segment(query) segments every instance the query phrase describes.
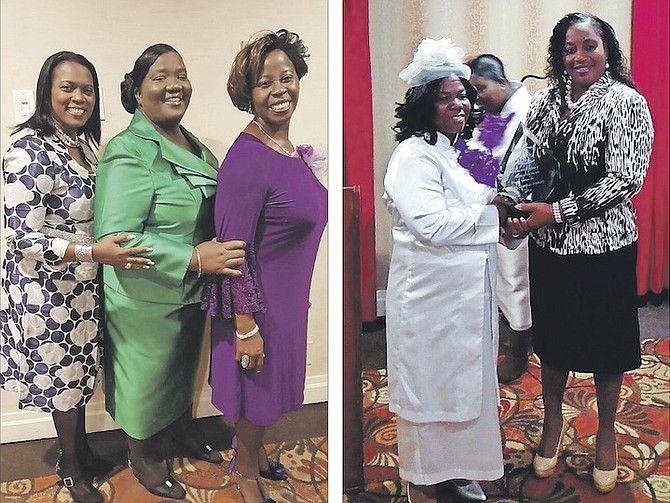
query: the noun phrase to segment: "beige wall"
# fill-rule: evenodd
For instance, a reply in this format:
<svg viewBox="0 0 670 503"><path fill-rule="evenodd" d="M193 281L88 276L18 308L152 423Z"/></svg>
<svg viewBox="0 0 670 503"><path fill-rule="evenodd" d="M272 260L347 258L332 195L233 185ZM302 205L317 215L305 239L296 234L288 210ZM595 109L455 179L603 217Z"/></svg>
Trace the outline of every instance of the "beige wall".
<svg viewBox="0 0 670 503"><path fill-rule="evenodd" d="M630 52L632 0L398 0L391 3L385 0L370 0L370 41L373 97L374 129L377 280L378 298L386 288L390 250L390 219L381 199L386 166L396 144L391 127L395 126L394 103L402 101L407 86L398 77L398 73L411 61L413 52L423 38L450 38L468 54L493 53L502 58L508 78L519 79L527 74L543 74L549 37L556 22L566 13L578 11L591 12L612 24L624 53L628 57ZM529 80L529 89L533 91L544 86L541 81Z"/></svg>
<svg viewBox="0 0 670 503"><path fill-rule="evenodd" d="M122 109L119 96L119 83L141 52L152 43L164 42L174 46L181 54L186 64L194 91L183 125L201 139L221 160L232 142L251 116L234 109L226 92L226 82L231 63L242 42L259 30L287 28L300 34L310 50L309 72L302 81L300 103L292 122L291 137L295 143L308 143L327 147L327 0L288 0L280 4L270 0L141 0L71 0L67 2L2 0L0 14L1 26L0 147L4 153L8 146L9 130L15 123L12 101L12 89L34 89L40 67L47 57L58 50L71 50L83 54L96 66L103 92L106 119L102 124L102 150L108 140L127 125L131 116ZM323 238L312 285L308 353L307 401L324 401L327 395L327 239ZM2 439L19 424L30 425L37 435L50 434L48 415L17 412L14 395L2 391ZM99 428L111 427L99 397L92 404L89 424ZM198 410L201 415L217 413L207 405L208 389L203 384L202 403Z"/></svg>

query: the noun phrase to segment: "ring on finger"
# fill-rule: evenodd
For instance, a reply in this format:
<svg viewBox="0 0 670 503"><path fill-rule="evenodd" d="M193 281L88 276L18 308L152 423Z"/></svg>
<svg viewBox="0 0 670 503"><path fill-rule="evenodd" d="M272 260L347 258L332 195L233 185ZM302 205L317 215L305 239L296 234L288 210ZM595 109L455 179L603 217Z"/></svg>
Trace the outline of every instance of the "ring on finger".
<svg viewBox="0 0 670 503"><path fill-rule="evenodd" d="M247 354L243 354L240 360L240 365L243 369L247 369L249 367L250 359L249 355Z"/></svg>
<svg viewBox="0 0 670 503"><path fill-rule="evenodd" d="M130 269L132 266L130 262L127 262L125 266L123 267L126 269Z"/></svg>

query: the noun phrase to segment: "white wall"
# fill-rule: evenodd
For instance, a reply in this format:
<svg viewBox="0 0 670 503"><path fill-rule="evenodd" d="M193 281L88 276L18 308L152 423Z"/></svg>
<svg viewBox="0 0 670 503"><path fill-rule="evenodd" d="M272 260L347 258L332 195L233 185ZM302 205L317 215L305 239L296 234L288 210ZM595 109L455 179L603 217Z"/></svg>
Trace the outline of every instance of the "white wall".
<svg viewBox="0 0 670 503"><path fill-rule="evenodd" d="M67 2L3 0L0 5L1 61L0 102L0 147L3 153L8 147L9 131L15 123L12 101L12 90L34 89L40 67L48 56L60 50L71 50L85 55L96 67L103 93L106 120L102 124L102 152L107 141L127 125L131 117L120 105L119 83L145 48L157 42L167 42L180 52L186 64L194 90L189 109L182 123L209 147L220 160L250 117L233 107L225 89L231 63L240 46L259 30L285 28L298 33L310 49L309 71L301 83L300 104L292 121L291 140L327 147L327 0L289 0L279 3L269 0L141 0L71 0ZM306 402L326 401L327 394L327 235L319 250L312 288L309 330ZM15 394L2 391L0 395L1 442L56 436L49 415L18 411ZM88 423L90 430L115 428L114 424L104 410L100 389L89 406ZM200 416L218 414L209 402L210 391L206 383L206 358L203 358L202 378L197 412Z"/></svg>

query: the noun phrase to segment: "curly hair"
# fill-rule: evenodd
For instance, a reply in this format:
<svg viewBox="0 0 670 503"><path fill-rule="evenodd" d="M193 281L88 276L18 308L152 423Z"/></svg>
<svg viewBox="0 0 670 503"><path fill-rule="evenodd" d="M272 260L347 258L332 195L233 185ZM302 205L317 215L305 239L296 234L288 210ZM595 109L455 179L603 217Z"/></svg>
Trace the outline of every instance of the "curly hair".
<svg viewBox="0 0 670 503"><path fill-rule="evenodd" d="M607 51L607 62L609 66L608 70L612 78L636 90L636 88L629 71L626 60L616 36L614 29L609 23L590 13L573 12L566 15L555 25L549 41L547 63L545 74L546 78L558 88L561 95L565 96L567 83L564 72L565 68L563 61L565 40L568 29L575 24L584 23L590 23L594 26L602 40Z"/></svg>
<svg viewBox="0 0 670 503"><path fill-rule="evenodd" d="M308 71L306 60L309 56L307 49L299 35L285 29L281 29L276 32L264 31L256 35L237 54L232 65L227 84L227 90L235 107L243 111L253 113L251 93L262 70L267 55L274 50L281 50L288 56L295 68L299 81Z"/></svg>
<svg viewBox="0 0 670 503"><path fill-rule="evenodd" d="M395 116L399 120L393 128L396 141L400 142L413 136L422 136L431 146L437 142L437 129L435 125L435 101L442 79L438 79L419 86L411 87L406 91L404 103L396 103ZM477 94L475 89L467 79L459 78L465 89L468 100L471 104L471 112L467 119L462 135L467 138L471 136L476 124L473 112Z"/></svg>
<svg viewBox="0 0 670 503"><path fill-rule="evenodd" d="M51 95L53 71L60 64L64 62L74 62L86 68L91 73L95 95L95 102L92 115L84 125L76 133L85 135L86 141L96 146L100 144L101 132L99 83L96 70L92 63L82 55L69 51L60 51L47 58L43 64L38 77L36 88L36 104L35 111L29 119L13 128L11 132L13 134L18 132L25 128L30 128L40 132L45 135L54 135L54 128L51 124L53 113L51 102Z"/></svg>

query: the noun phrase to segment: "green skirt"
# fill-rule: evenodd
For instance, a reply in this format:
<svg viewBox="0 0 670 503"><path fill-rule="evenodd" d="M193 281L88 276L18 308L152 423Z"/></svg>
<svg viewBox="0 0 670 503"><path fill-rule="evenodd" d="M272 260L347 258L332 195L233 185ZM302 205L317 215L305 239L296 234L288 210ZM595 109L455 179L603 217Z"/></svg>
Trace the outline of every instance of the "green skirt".
<svg viewBox="0 0 670 503"><path fill-rule="evenodd" d="M205 315L198 304L174 305L146 302L129 298L105 287L105 319L104 367L106 408L119 427L132 437L141 440L156 434L176 420L192 404L195 389L204 329Z"/></svg>

